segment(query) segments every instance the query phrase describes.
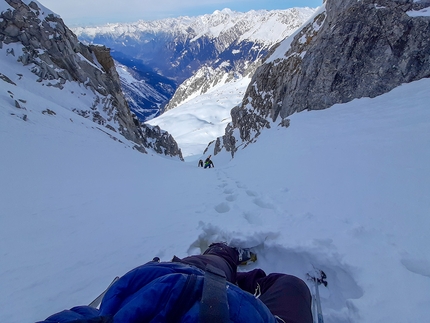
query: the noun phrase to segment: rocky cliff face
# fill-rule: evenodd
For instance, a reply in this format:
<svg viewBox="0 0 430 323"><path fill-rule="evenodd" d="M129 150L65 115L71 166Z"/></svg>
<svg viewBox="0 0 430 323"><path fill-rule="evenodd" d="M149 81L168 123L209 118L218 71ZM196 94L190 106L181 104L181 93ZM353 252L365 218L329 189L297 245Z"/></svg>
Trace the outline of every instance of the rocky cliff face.
<svg viewBox="0 0 430 323"><path fill-rule="evenodd" d="M126 138L136 143L135 148L145 153L145 148L159 148L167 143L167 147L162 152L182 158L181 153L172 137L161 131L153 131L140 123L130 110L121 90L118 74L108 48L101 46L84 46L77 38L64 24L61 18L53 13L36 1L5 0L7 4L1 5L0 22L0 49L5 45L16 44L22 45L20 52L16 54L17 60L30 67L32 72L38 76L37 82L61 89L68 82L77 82L94 91L94 102L86 110L70 108L78 114L112 130L118 132ZM12 48L9 54L16 56Z"/></svg>
<svg viewBox="0 0 430 323"><path fill-rule="evenodd" d="M240 147L254 141L263 128L270 127L271 122L279 122L287 127L289 123L287 116L305 110L325 109L337 103L343 103L361 97L374 97L387 92L403 83L410 82L430 76L430 17L412 13L430 6L430 1L396 0L328 0L310 22L276 48L257 71L252 80L241 105L232 109L232 123L227 127L225 135L217 140L215 147L215 153L224 148L233 154Z"/></svg>

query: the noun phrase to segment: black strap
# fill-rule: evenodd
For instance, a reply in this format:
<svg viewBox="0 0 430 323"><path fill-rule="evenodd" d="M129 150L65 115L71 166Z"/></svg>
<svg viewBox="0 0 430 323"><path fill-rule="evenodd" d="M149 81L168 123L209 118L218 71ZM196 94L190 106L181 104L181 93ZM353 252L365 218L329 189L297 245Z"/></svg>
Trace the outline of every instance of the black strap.
<svg viewBox="0 0 430 323"><path fill-rule="evenodd" d="M230 322L226 285L226 277L223 271L211 265L207 265L205 271L202 298L200 305L199 322L202 323L226 323Z"/></svg>

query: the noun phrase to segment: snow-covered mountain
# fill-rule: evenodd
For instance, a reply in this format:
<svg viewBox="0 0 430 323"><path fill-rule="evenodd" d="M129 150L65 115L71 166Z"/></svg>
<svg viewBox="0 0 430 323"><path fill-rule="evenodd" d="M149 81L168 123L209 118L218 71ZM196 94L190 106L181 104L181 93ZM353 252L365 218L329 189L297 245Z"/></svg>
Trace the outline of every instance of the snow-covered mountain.
<svg viewBox="0 0 430 323"><path fill-rule="evenodd" d="M237 149L253 142L263 129L270 127L271 123L276 122L286 126L290 124L287 118L292 114L299 111L323 109L361 97L373 97L387 92L403 83L430 77L430 40L429 36L430 22L426 9L430 6L430 1L376 0L372 1L338 0L328 0L314 15L310 21L279 45L254 75L241 104L231 111L232 121L228 126L224 136L218 139L214 147L214 154L224 148L234 154Z"/></svg>
<svg viewBox="0 0 430 323"><path fill-rule="evenodd" d="M61 18L36 1L1 1L0 12L0 72L3 91L0 95L13 108L8 117L32 122L39 118L33 118L34 114L54 116L62 114L61 110L69 110L76 114L74 118L70 118L71 122L79 122L80 118L91 120L97 130L120 142L129 141L127 145L142 152L149 150L171 156L182 157L175 141L168 133L158 128L141 124L134 114L132 114L121 89L119 77L109 50L103 46L84 46L64 24ZM40 98L45 99L44 104L40 105Z"/></svg>
<svg viewBox="0 0 430 323"><path fill-rule="evenodd" d="M288 36L307 20L314 10L309 8L293 8L293 9L269 11L252 11L245 13L234 12L228 9L197 17L182 17L149 22L142 21L132 24L113 24L97 27L83 27L73 29L82 41L102 44L112 48L112 55L119 63L129 67L138 73L159 74L157 79L145 79L146 83L158 91L160 86L164 92L158 97L148 93L151 100L134 107L132 102L132 109L142 109L151 111L161 109L173 95L170 89L179 85L197 72L196 79L190 80L180 88L169 105L168 109L176 106L191 95L191 88L195 92L203 93L212 85L226 77L242 76L255 70L255 65L268 51L270 47ZM123 79L124 87L130 88ZM168 100L162 100L167 95Z"/></svg>

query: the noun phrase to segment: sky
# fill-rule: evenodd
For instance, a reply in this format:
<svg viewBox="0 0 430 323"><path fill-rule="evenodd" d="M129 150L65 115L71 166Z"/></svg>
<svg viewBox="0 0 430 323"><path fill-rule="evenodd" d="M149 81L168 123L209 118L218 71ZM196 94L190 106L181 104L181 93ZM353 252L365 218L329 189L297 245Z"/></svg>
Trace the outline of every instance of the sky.
<svg viewBox="0 0 430 323"><path fill-rule="evenodd" d="M291 124L287 129L274 123L259 136L256 142L237 152L234 159L226 152L212 157L215 168L201 169L195 161L184 162L152 153L144 154L132 149L133 144L125 139L114 141L107 134L119 136L107 128L100 132L92 121L76 114L70 109L88 106L94 95L90 88L67 82L62 89L46 86L48 81L38 82L31 65L24 66L8 53L12 47L17 57L21 51L16 44L4 44L0 51L0 73L10 78L16 85L1 80L0 101L0 198L0 322L17 323L43 320L52 314L75 306L89 304L113 279L157 256L163 261L200 253L212 242L224 241L233 246L252 247L258 256L257 262L240 270L262 268L266 273L279 272L295 275L306 281L306 274L317 268L327 273L328 286L320 289L323 315L326 322L345 323L428 322L430 300L430 216L430 141L429 78L401 86L379 97L358 99L323 110L297 113L290 116ZM183 124L183 133L202 124L191 121L226 112L211 107L214 97L212 92L195 112L187 108L186 114L196 114ZM172 115L171 123L178 127L177 115ZM45 108L54 111L56 115L44 114ZM21 109L17 109L13 100L20 100ZM228 96L230 92L218 90L221 95ZM221 105L230 99L220 97ZM71 93L80 93L79 100Z"/></svg>
<svg viewBox="0 0 430 323"><path fill-rule="evenodd" d="M82 25L98 25L107 23L124 22L134 22L140 20L155 20L174 17L185 16L194 16L213 13L216 10L220 10L227 8L237 11L244 12L251 10L257 10L264 9L268 10L279 9L285 9L293 7L317 7L322 4L322 0L307 0L303 1L295 0L269 0L265 1L257 0L207 0L209 1L187 0L180 1L174 0L160 0L156 1L150 0L126 0L122 1L114 0L93 0L89 1L83 0L40 0L39 2L61 16L66 23L71 27Z"/></svg>

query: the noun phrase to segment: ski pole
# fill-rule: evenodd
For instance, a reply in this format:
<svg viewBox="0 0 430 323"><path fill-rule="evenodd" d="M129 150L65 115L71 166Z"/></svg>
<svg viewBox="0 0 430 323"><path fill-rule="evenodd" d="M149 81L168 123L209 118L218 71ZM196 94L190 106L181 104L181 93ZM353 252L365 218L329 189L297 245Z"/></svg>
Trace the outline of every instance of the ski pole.
<svg viewBox="0 0 430 323"><path fill-rule="evenodd" d="M308 280L312 280L314 282L315 288L315 294L313 298L314 302L313 311L313 316L315 313L315 304L316 306L316 313L317 319L315 323L324 323L324 321L322 311L321 303L319 291L319 285L323 283L325 287L328 284L326 280L327 277L325 273L321 270L319 270L319 278L312 276L308 273L307 276L308 276ZM315 320L315 315L314 318Z"/></svg>
<svg viewBox="0 0 430 323"><path fill-rule="evenodd" d="M316 322L320 323L324 323L322 312L321 301L320 302L319 288L319 284L316 279L315 281L314 279L315 285L316 295L316 299L317 313L318 321Z"/></svg>

